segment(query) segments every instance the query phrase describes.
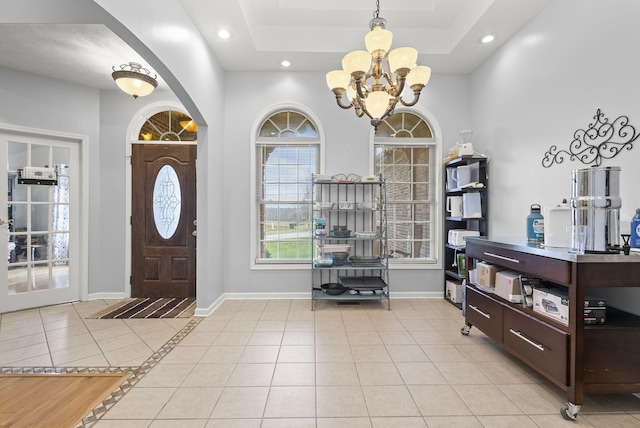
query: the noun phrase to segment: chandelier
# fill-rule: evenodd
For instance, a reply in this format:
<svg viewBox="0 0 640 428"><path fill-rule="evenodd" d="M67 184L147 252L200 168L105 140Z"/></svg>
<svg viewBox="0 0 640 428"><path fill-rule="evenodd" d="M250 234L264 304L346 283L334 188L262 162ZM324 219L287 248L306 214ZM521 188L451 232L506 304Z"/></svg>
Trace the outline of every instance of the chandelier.
<svg viewBox="0 0 640 428"><path fill-rule="evenodd" d="M418 102L421 90L428 83L431 73L431 68L427 66L416 66L418 54L416 49L409 47L401 47L390 51L393 35L390 31L385 29L386 20L379 17L379 0L376 0L376 10L369 25L371 30L365 37L366 51L360 50L347 53L342 60L343 69L328 72L326 76L327 86L335 93L337 104L344 109L355 108L356 116L361 117L366 114L371 120L371 124L377 128L384 118L392 114L398 102L405 106L413 106ZM408 102L403 99L402 94L405 86L409 86L414 94L413 100ZM342 99L345 91L350 104L345 104ZM395 74L395 79L391 76L390 71Z"/></svg>
<svg viewBox="0 0 640 428"><path fill-rule="evenodd" d="M114 65L112 76L119 88L126 93L136 98L150 94L157 86L157 81L155 77L151 77L150 72L148 69L142 67L142 65L134 62L130 62L127 64L122 64L117 71Z"/></svg>

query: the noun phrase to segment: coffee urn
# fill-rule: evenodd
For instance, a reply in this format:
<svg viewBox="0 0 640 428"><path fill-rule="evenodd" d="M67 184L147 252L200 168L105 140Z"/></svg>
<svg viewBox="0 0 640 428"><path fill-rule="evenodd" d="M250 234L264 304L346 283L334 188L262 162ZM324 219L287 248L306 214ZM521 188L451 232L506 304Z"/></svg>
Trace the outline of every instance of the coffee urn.
<svg viewBox="0 0 640 428"><path fill-rule="evenodd" d="M620 173L620 167L595 167L573 170L572 174L571 223L573 230L577 230L581 226L586 226L586 236L585 253L605 253L618 252L620 237L620 217L621 199L619 195ZM573 233L571 246L576 249L579 245L576 241L578 234Z"/></svg>

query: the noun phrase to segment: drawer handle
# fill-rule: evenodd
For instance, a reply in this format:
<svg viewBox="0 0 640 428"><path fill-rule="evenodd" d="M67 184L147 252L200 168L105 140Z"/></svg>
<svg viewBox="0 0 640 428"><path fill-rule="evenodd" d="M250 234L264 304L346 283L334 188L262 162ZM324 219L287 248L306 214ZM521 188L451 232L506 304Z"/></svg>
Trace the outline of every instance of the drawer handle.
<svg viewBox="0 0 640 428"><path fill-rule="evenodd" d="M526 342L535 347L541 351L544 351L545 349L543 346L534 342L523 335L518 331L514 331L513 329L509 329L510 332Z"/></svg>
<svg viewBox="0 0 640 428"><path fill-rule="evenodd" d="M480 310L475 306L471 305L469 305L469 307L480 314L488 319L492 318L491 317L490 315Z"/></svg>
<svg viewBox="0 0 640 428"><path fill-rule="evenodd" d="M520 261L516 259L503 256L488 252L484 252L484 255L493 257L501 259L507 261L515 263L519 263Z"/></svg>

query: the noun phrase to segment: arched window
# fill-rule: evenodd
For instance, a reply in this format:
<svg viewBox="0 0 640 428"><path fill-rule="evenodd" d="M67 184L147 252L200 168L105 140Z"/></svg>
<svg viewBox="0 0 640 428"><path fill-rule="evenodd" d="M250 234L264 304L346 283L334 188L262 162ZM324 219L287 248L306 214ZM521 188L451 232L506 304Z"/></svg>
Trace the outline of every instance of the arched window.
<svg viewBox="0 0 640 428"><path fill-rule="evenodd" d="M374 173L379 174L385 179L387 192L388 234L389 253L394 260L429 262L435 262L434 239L437 230L436 223L438 217L436 213L435 182L436 161L435 140L429 124L421 117L415 114L401 111L389 116L378 128L374 138Z"/></svg>
<svg viewBox="0 0 640 428"><path fill-rule="evenodd" d="M320 139L317 127L309 117L301 112L293 109L284 109L273 113L262 122L256 136L256 204L257 240L256 263L278 262L276 263L308 262L311 255L311 186L312 174L319 173L320 161Z"/></svg>
<svg viewBox="0 0 640 428"><path fill-rule="evenodd" d="M197 124L187 115L177 111L168 110L157 113L147 119L141 128L138 137L139 140L150 141L197 141Z"/></svg>

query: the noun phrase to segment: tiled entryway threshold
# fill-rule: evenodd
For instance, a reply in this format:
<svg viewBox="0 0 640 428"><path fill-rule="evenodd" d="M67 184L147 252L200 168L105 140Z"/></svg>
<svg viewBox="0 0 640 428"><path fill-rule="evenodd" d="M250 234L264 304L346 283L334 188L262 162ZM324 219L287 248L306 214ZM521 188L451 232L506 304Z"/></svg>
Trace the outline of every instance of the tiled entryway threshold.
<svg viewBox="0 0 640 428"><path fill-rule="evenodd" d="M565 393L512 357L477 330L472 329L470 337L459 334L463 321L458 309L441 300L392 300L392 312L377 302L340 306L332 302L319 302L312 312L309 300L244 300L224 302L209 318L191 319L162 346L138 366L129 366L131 370L139 369L134 380L94 414L85 419L85 425L102 428L127 427L266 427L370 427L576 427L640 427L640 400L631 395L588 396L576 423L563 420L558 411L566 399ZM0 345L4 344L2 322L0 318Z"/></svg>

